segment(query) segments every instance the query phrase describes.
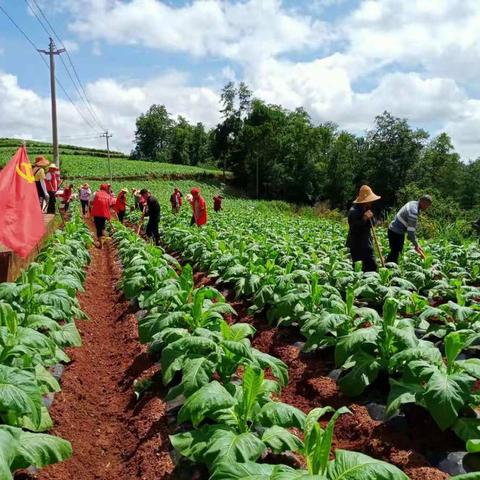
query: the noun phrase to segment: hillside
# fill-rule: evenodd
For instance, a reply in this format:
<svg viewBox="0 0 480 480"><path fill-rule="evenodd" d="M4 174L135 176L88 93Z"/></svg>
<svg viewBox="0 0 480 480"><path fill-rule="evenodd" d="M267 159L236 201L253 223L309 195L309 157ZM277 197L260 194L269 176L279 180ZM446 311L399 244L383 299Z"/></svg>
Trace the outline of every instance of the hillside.
<svg viewBox="0 0 480 480"><path fill-rule="evenodd" d="M128 156L120 152L111 151L111 157L113 177L119 179L166 178L179 178L216 177L221 175L221 170L209 167L199 167L155 162L130 160ZM63 177L71 179L101 180L109 178L109 170L106 150L60 144L60 155ZM7 163L20 145L21 141L17 139L0 138L0 167ZM43 155L52 160L52 147L50 143L33 141L27 141L26 146L32 164L36 155Z"/></svg>

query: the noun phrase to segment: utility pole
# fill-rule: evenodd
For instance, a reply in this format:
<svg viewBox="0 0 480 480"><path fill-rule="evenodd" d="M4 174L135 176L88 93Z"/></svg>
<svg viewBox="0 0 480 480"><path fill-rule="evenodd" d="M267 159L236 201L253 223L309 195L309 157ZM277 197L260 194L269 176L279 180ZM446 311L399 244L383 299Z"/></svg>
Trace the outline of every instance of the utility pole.
<svg viewBox="0 0 480 480"><path fill-rule="evenodd" d="M64 48L56 50L54 42L50 36L49 51L43 50L38 50L39 52L44 54L49 55L50 63L50 76L51 98L52 131L53 156L53 160L56 165L60 168L60 164L58 142L57 117L56 102L56 94L55 71L55 65L54 56L65 52Z"/></svg>
<svg viewBox="0 0 480 480"><path fill-rule="evenodd" d="M113 137L111 133L110 135L107 129L101 136L102 138L103 136L106 140L107 153L109 169L110 181L111 184L113 182L112 171L110 154L109 145L109 138Z"/></svg>

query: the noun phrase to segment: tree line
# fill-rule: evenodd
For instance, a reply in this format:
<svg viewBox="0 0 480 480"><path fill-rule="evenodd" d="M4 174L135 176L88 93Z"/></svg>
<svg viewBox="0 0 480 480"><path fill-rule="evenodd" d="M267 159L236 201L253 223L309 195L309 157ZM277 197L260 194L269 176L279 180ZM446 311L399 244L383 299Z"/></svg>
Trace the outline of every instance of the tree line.
<svg viewBox="0 0 480 480"><path fill-rule="evenodd" d="M367 183L382 196L381 207L387 208L425 192L429 193L442 202L445 215L455 216L458 209L470 210L480 208L480 158L470 163L462 162L447 133L442 133L432 139L426 130L411 127L406 119L398 118L386 112L376 117L373 128L362 135L355 135L330 122L315 124L303 108L291 110L256 99L244 83L237 85L231 82L223 88L221 96L221 122L210 130L200 123L192 125L183 117L173 119L164 106L154 105L137 119L134 158L193 165L212 164L233 172L235 183L259 198L285 200L301 204L327 203L331 208L346 209L362 183Z"/></svg>

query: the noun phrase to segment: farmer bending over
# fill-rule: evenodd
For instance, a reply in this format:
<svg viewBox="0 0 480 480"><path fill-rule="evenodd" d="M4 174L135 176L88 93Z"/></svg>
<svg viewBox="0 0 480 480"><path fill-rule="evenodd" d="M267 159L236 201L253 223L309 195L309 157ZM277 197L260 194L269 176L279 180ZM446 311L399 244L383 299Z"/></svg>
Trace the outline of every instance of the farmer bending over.
<svg viewBox="0 0 480 480"><path fill-rule="evenodd" d="M146 235L154 239L156 245L159 245L159 231L160 211L160 207L159 203L155 197L146 189L142 189L140 193L145 203L146 207L144 211L144 216L148 216L149 220L146 229Z"/></svg>
<svg viewBox="0 0 480 480"><path fill-rule="evenodd" d="M420 212L429 208L432 203L432 198L428 195L424 195L417 201L411 201L407 203L399 210L394 219L389 226L388 233L390 252L387 258L387 262L391 262L398 263L398 259L400 254L403 250L405 238L405 232L414 246L417 253L424 259L426 255L419 245L416 236L416 231L418 224L418 217Z"/></svg>
<svg viewBox="0 0 480 480"><path fill-rule="evenodd" d="M352 260L354 264L358 261L362 261L362 270L365 272L376 271L377 267L374 255L374 250L371 232L373 217L373 213L371 210L372 203L382 198L374 193L369 186L363 185L360 189L359 194L349 211L348 216L349 230L347 240L347 246L350 250Z"/></svg>

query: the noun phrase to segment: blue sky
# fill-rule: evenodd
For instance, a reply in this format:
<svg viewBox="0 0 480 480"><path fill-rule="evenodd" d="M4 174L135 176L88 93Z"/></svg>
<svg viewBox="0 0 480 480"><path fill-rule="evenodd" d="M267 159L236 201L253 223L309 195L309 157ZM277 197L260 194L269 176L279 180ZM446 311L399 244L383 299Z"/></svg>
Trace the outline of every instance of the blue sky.
<svg viewBox="0 0 480 480"><path fill-rule="evenodd" d="M443 130L450 134L456 148L466 160L480 156L480 142L477 137L480 125L480 108L477 65L480 59L480 3L476 0L319 0L211 0L189 1L131 0L36 0L67 46L102 124L113 132L112 146L125 151L131 150L136 117L153 103L165 104L170 112L212 125L218 121L218 98L220 89L229 79L246 81L259 98L291 108L303 106L316 122L333 121L346 130L361 134L372 125L375 116L386 109L435 135ZM0 11L0 106L4 114L0 120L0 135L45 139L50 137L48 71L30 46ZM76 143L98 145L99 126L89 127L59 90L59 112L60 138L80 137ZM1 4L40 48L47 48L48 37L22 0L4 0ZM77 95L61 64L57 62L57 75L75 102L76 106L91 123L95 122Z"/></svg>

